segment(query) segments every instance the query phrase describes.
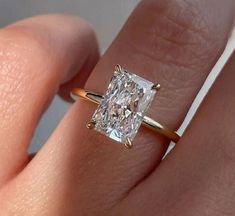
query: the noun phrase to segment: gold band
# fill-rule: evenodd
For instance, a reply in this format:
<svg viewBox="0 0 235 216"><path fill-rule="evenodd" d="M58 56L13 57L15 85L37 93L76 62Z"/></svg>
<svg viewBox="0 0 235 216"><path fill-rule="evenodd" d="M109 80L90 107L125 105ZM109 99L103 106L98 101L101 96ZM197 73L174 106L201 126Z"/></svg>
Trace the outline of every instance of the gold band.
<svg viewBox="0 0 235 216"><path fill-rule="evenodd" d="M154 130L163 135L171 140L176 143L179 141L180 137L177 133L178 132L173 131L162 125L156 121L146 116L144 116L143 121L143 125L144 125ZM71 95L74 100L78 99L76 98L78 97L82 98L97 104L101 104L100 103L103 98L101 95L90 91L79 88L76 88L72 90Z"/></svg>

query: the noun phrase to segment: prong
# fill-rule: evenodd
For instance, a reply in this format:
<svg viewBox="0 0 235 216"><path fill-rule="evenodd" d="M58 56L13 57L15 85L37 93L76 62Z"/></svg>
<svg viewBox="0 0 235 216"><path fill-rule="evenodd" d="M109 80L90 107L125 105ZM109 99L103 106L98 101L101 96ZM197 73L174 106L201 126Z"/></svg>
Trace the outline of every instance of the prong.
<svg viewBox="0 0 235 216"><path fill-rule="evenodd" d="M152 90L155 90L159 91L161 87L161 85L159 84L155 84L152 86Z"/></svg>
<svg viewBox="0 0 235 216"><path fill-rule="evenodd" d="M121 64L120 66L119 64L115 66L115 71L118 72L122 72L123 71L123 67L122 69Z"/></svg>
<svg viewBox="0 0 235 216"><path fill-rule="evenodd" d="M125 147L129 149L131 149L133 146L133 144L129 138L128 138L125 143Z"/></svg>
<svg viewBox="0 0 235 216"><path fill-rule="evenodd" d="M87 123L86 126L88 129L94 129L96 122L92 121L91 121Z"/></svg>

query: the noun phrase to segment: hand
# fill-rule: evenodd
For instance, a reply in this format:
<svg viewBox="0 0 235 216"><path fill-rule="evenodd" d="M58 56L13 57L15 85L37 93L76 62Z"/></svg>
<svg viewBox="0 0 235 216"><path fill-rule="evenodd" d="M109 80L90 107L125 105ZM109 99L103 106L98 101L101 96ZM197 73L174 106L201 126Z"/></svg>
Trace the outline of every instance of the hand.
<svg viewBox="0 0 235 216"><path fill-rule="evenodd" d="M70 90L77 85L99 92L104 92L115 64L120 64L148 79L161 83L162 88L151 107L149 115L170 128L177 129L182 122L192 102L212 68L216 63L226 44L232 28L235 5L234 0L217 1L213 0L145 0L139 4L112 45L92 71L99 58L96 40L93 32L86 22L78 18L54 15L31 18L16 23L0 30L0 136L1 140L0 157L0 216L7 216L59 216L92 215L100 216L113 215L134 216L151 215L178 216L201 215L222 216L235 215L235 158L235 131L234 127L235 113L234 81L235 55L233 55L207 96L189 127L172 152L162 161L169 142L161 136L143 128L138 132L133 150L127 150L107 138L85 128L85 124L90 118L96 106L81 100L74 104L41 150L33 158L26 153L39 119L57 90L66 98Z"/></svg>

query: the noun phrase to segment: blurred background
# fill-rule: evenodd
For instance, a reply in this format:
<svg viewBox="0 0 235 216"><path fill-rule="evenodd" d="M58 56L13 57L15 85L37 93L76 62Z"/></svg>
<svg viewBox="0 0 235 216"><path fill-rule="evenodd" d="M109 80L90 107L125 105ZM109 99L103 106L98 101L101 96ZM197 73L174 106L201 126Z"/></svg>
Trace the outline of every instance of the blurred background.
<svg viewBox="0 0 235 216"><path fill-rule="evenodd" d="M91 23L96 31L102 52L105 51L121 28L127 18L139 1L140 0L39 0L41 1L33 0L0 0L0 25L3 26L22 18L40 14L51 13L63 13L77 15L83 17ZM69 107L70 105L61 100L59 97L56 97L48 110L44 115L36 131L30 149L30 153L38 150L52 132ZM230 40L229 44L224 54L215 67L210 75L191 108L186 118L184 123L180 129L181 134L187 125L208 89L219 72L227 59L234 48L234 40Z"/></svg>

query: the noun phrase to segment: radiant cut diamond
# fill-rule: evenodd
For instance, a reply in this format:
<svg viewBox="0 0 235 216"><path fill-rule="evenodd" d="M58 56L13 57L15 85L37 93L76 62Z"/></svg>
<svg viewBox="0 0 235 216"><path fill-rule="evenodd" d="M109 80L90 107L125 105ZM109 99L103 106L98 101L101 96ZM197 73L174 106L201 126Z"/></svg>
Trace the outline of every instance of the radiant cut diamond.
<svg viewBox="0 0 235 216"><path fill-rule="evenodd" d="M141 124L144 116L154 97L157 91L152 88L154 84L136 75L121 69L120 71L116 71L113 76L106 92L100 104L94 114L92 118L92 122L95 122L95 129L105 135L117 141L125 144L128 140L132 141L136 135Z"/></svg>

